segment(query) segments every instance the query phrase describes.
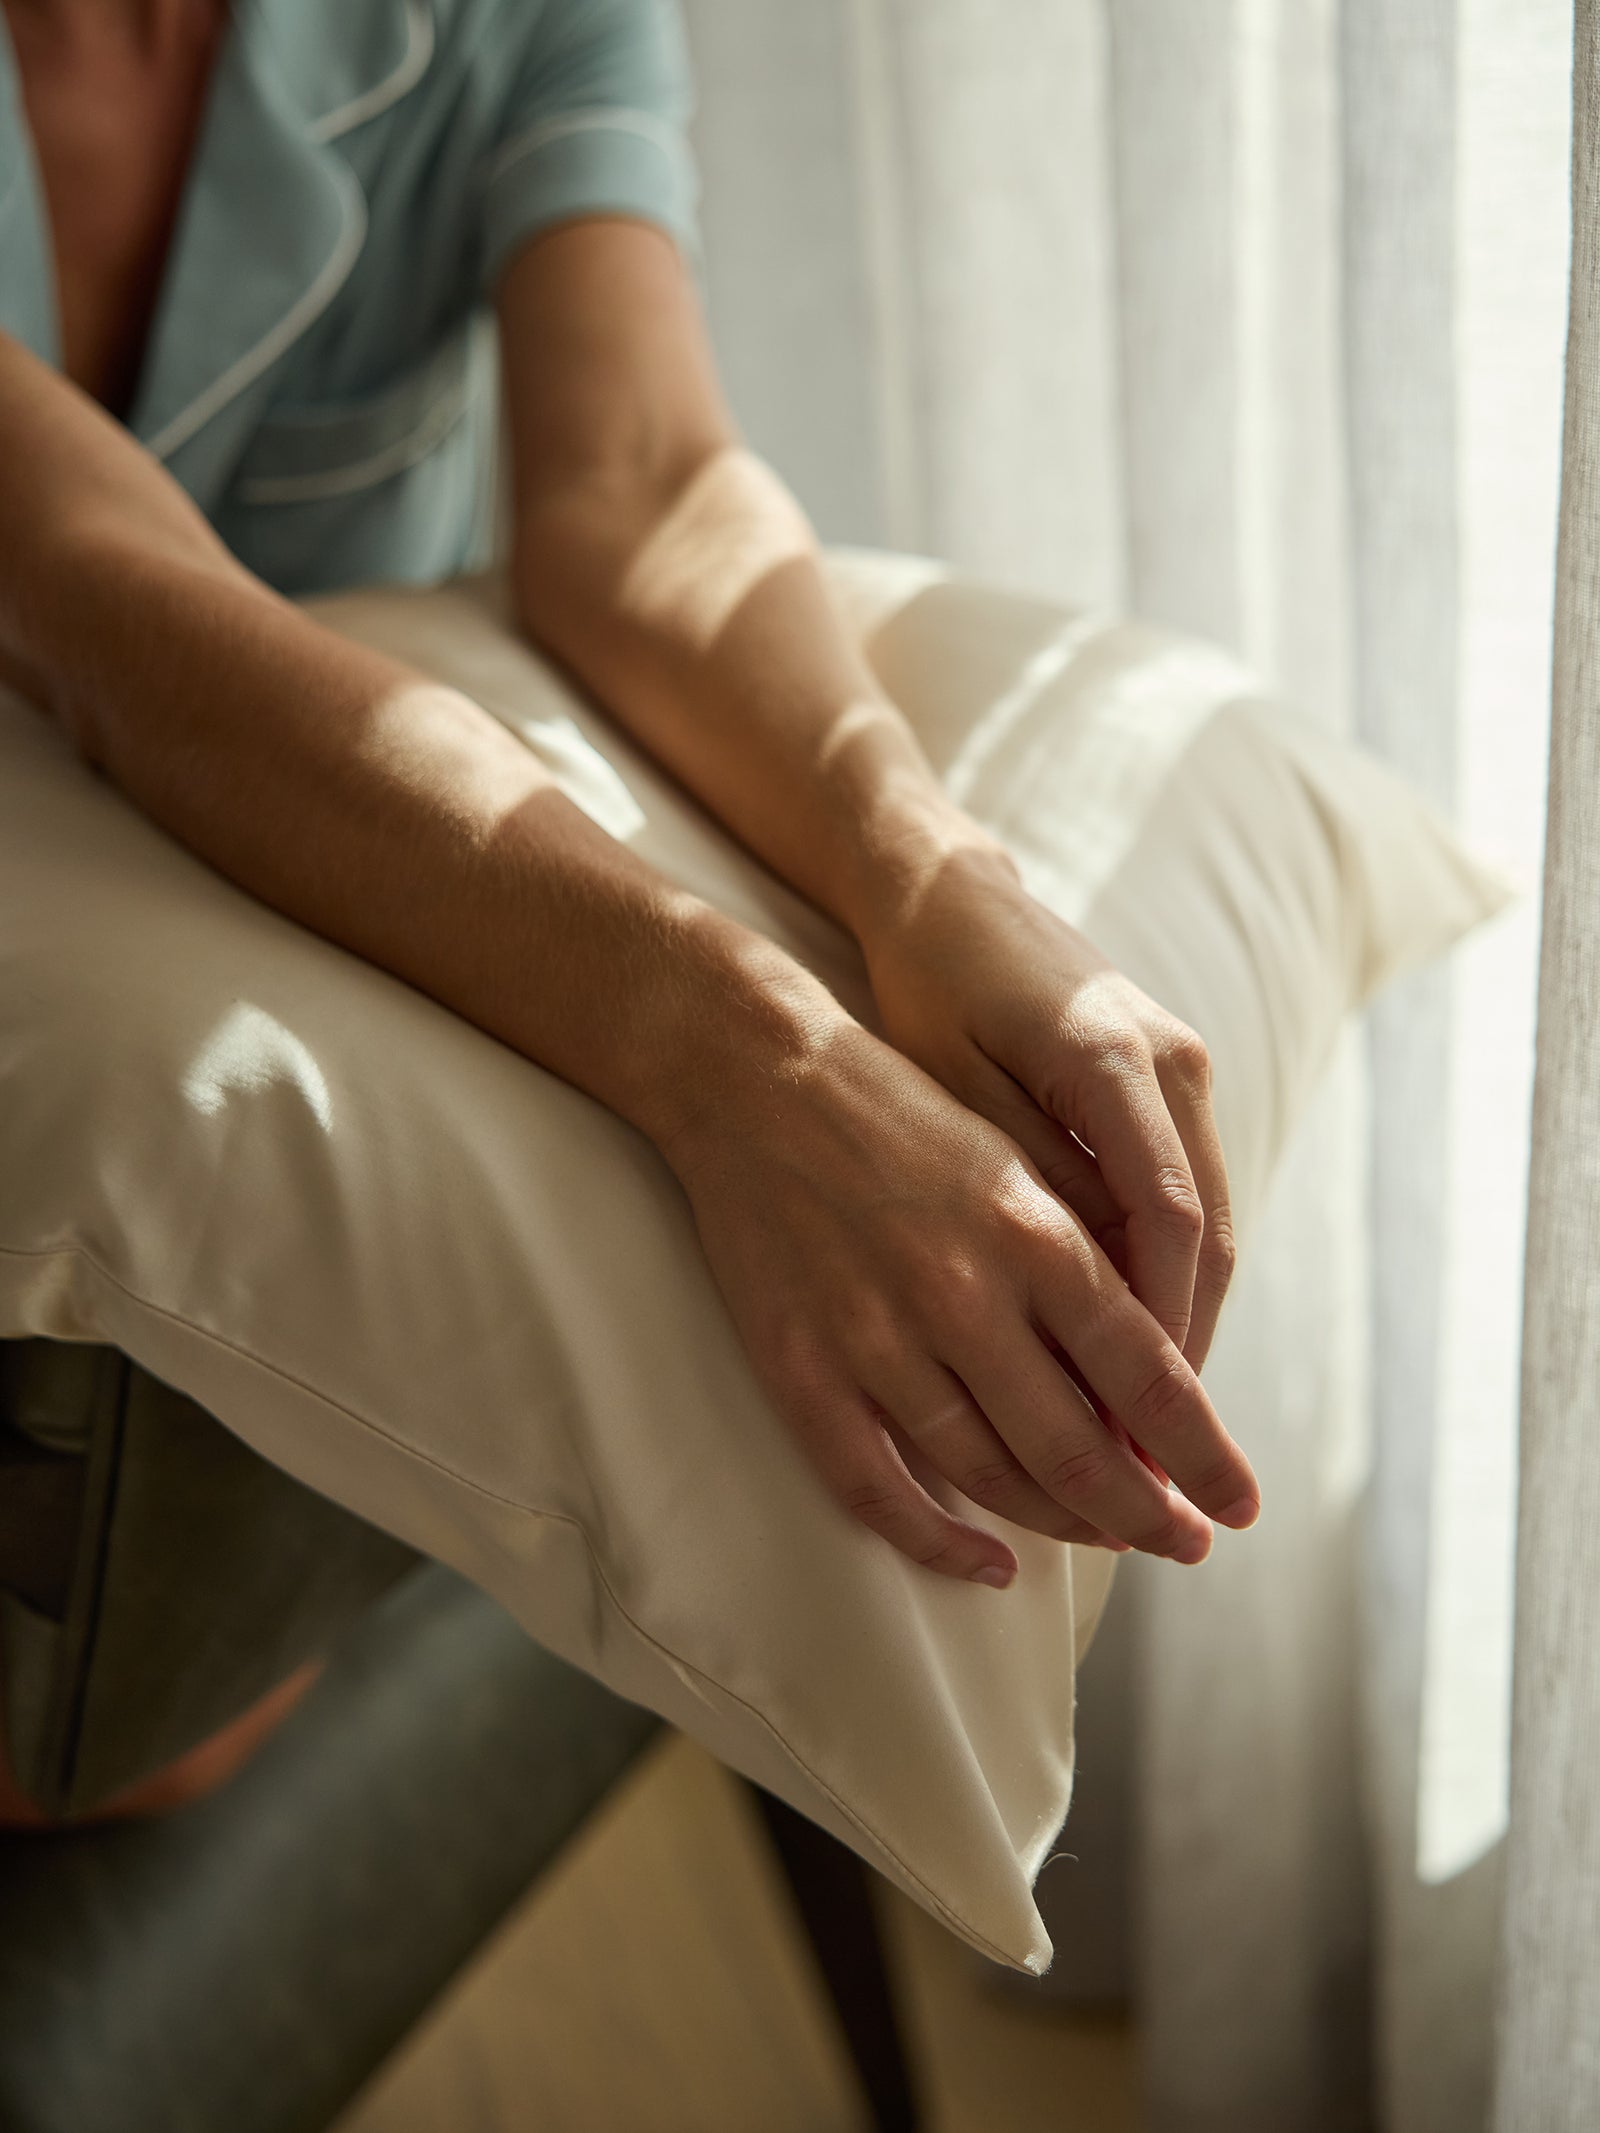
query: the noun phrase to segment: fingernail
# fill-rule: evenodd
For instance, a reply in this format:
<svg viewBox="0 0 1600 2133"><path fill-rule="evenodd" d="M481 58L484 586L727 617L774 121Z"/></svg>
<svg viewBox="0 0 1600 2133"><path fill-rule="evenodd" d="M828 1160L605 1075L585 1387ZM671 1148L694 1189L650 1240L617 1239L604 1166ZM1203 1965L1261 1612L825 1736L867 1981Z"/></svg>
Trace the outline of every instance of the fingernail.
<svg viewBox="0 0 1600 2133"><path fill-rule="evenodd" d="M1260 1513L1259 1501L1254 1496L1246 1495L1237 1500L1226 1509L1214 1515L1218 1522L1238 1530L1246 1529L1255 1523Z"/></svg>
<svg viewBox="0 0 1600 2133"><path fill-rule="evenodd" d="M1013 1580L1014 1574L1000 1566L991 1564L982 1566L969 1574L972 1581L999 1589L1006 1589Z"/></svg>

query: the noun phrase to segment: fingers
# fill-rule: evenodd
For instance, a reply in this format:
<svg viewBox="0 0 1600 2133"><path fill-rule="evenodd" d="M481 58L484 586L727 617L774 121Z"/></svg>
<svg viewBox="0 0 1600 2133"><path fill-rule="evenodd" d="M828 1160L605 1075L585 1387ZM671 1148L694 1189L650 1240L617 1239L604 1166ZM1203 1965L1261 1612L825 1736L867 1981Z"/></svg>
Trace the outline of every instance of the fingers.
<svg viewBox="0 0 1600 2133"><path fill-rule="evenodd" d="M1008 1072L975 1048L970 1070L957 1092L965 1103L1006 1132L1027 1155L1052 1191L1072 1208L1086 1228L1115 1259L1122 1232L1123 1214L1106 1184L1094 1156L1066 1128L1040 1108L1032 1095Z"/></svg>
<svg viewBox="0 0 1600 2133"><path fill-rule="evenodd" d="M1091 1145L1102 1177L1125 1221L1126 1279L1134 1295L1180 1351L1188 1337L1205 1224L1204 1209L1185 1145L1168 1107L1151 1049L1142 1037L1128 1036L1119 1050L1104 1052L1080 1088L1081 1120L1070 1121Z"/></svg>
<svg viewBox="0 0 1600 2133"><path fill-rule="evenodd" d="M1040 1323L1069 1354L1096 1398L1199 1510L1231 1528L1252 1525L1259 1510L1259 1489L1246 1457L1227 1432L1197 1376L1176 1345L1161 1336L1144 1309L1089 1240L1075 1236L1064 1251L1039 1262L1046 1275L1033 1299ZM1074 1496L1073 1505L1084 1516L1125 1538L1136 1538L1095 1502ZM1004 1416L995 1416L1010 1442L1023 1453ZM975 1383L972 1388L990 1413L996 1412Z"/></svg>
<svg viewBox="0 0 1600 2133"><path fill-rule="evenodd" d="M1137 1458L1150 1468L1164 1488L1171 1478L1148 1451L1133 1440L1123 1426L1104 1406L1060 1344L1048 1330L1040 1327L1040 1337L1045 1347L1068 1374L1095 1412L1101 1422L1119 1441L1127 1444ZM1119 1274L1125 1279L1125 1272L1119 1267Z"/></svg>
<svg viewBox="0 0 1600 2133"><path fill-rule="evenodd" d="M1210 1098L1210 1076L1207 1055L1197 1039L1197 1050L1157 1055L1157 1072L1167 1107L1185 1147L1203 1214L1203 1228L1195 1275L1192 1308L1183 1352L1192 1369L1199 1371L1209 1351L1220 1311L1232 1278L1236 1256L1227 1171Z"/></svg>
<svg viewBox="0 0 1600 2133"><path fill-rule="evenodd" d="M1046 1494L1101 1530L1145 1552L1191 1564L1203 1560L1211 1544L1211 1525L1196 1507L1165 1487L1124 1438L1106 1425L1037 1335L1030 1332L1001 1346L993 1341L961 1362L961 1374L1014 1453ZM1129 1303L1149 1327L1149 1319L1130 1298Z"/></svg>
<svg viewBox="0 0 1600 2133"><path fill-rule="evenodd" d="M815 1377L801 1390L790 1387L784 1403L828 1491L845 1510L917 1564L946 1576L1003 1586L1015 1576L1019 1562L1005 1542L973 1522L958 1518L935 1501L906 1468L869 1396L839 1380L824 1384Z"/></svg>
<svg viewBox="0 0 1600 2133"><path fill-rule="evenodd" d="M936 1362L907 1353L891 1381L870 1390L908 1470L937 1502L942 1478L973 1502L1015 1524L1061 1541L1119 1549L1125 1547L1047 1493L1024 1469L956 1375Z"/></svg>

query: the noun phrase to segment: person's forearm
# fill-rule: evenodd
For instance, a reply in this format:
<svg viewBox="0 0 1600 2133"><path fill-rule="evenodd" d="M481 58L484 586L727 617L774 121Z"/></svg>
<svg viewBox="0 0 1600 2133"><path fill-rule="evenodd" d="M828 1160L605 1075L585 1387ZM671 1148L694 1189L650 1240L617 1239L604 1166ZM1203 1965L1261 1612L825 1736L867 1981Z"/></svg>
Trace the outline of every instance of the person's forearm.
<svg viewBox="0 0 1600 2133"><path fill-rule="evenodd" d="M514 574L523 627L583 680L611 713L771 867L860 936L883 910L918 887L955 850L1010 869L1000 849L947 799L913 734L851 639L825 580L812 531L788 491L764 463L729 441L666 475L576 476L529 500L515 529Z"/></svg>
<svg viewBox="0 0 1600 2133"><path fill-rule="evenodd" d="M668 1142L706 1081L736 1056L757 1073L802 1052L829 1013L822 991L776 949L667 884L568 802L522 743L467 698L324 629L237 566L163 470L86 401L8 345L0 346L0 443L27 480L7 484L0 502L0 656L9 675L74 733L80 748L166 830L265 902L409 981Z"/></svg>

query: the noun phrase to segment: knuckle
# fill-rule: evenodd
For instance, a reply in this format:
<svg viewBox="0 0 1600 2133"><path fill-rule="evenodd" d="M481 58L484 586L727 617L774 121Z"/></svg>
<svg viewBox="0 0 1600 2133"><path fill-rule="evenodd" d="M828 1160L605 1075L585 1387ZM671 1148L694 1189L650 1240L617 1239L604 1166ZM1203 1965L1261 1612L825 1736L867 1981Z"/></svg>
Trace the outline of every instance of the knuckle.
<svg viewBox="0 0 1600 2133"><path fill-rule="evenodd" d="M1171 1556L1177 1553L1187 1537L1187 1531L1176 1512L1169 1511L1160 1517L1138 1537L1136 1544L1142 1551L1159 1556Z"/></svg>
<svg viewBox="0 0 1600 2133"><path fill-rule="evenodd" d="M912 1546L906 1550L921 1567L947 1575L964 1576L971 1556L971 1546L959 1540L947 1537Z"/></svg>
<svg viewBox="0 0 1600 2133"><path fill-rule="evenodd" d="M974 1552L970 1542L944 1530L942 1534L928 1534L928 1539L905 1543L905 1553L926 1570L938 1570L947 1576L963 1576Z"/></svg>
<svg viewBox="0 0 1600 2133"><path fill-rule="evenodd" d="M937 1260L921 1284L925 1303L941 1324L962 1328L983 1324L988 1316L988 1279L973 1260L946 1256Z"/></svg>
<svg viewBox="0 0 1600 2133"><path fill-rule="evenodd" d="M1208 1089L1211 1081L1212 1064L1208 1048L1198 1033L1184 1023L1174 1021L1167 1026L1159 1045L1159 1051L1172 1070L1187 1082L1201 1090Z"/></svg>
<svg viewBox="0 0 1600 2133"><path fill-rule="evenodd" d="M1047 1464L1041 1477L1048 1492L1059 1500L1091 1498L1103 1488L1111 1473L1112 1460L1110 1450L1093 1444L1084 1444L1058 1454Z"/></svg>
<svg viewBox="0 0 1600 2133"><path fill-rule="evenodd" d="M1153 1061L1152 1047L1142 1031L1133 1023L1118 1023L1105 1028L1100 1034L1097 1045L1098 1060L1101 1067L1118 1078L1129 1079L1140 1077L1150 1072Z"/></svg>
<svg viewBox="0 0 1600 2133"><path fill-rule="evenodd" d="M992 1237L994 1263L1025 1273L1030 1269L1064 1272L1075 1281L1089 1267L1091 1256L1085 1249L1084 1235L1079 1220L1061 1201L1037 1190L1030 1182L1027 1194L1009 1198L997 1211Z"/></svg>
<svg viewBox="0 0 1600 2133"><path fill-rule="evenodd" d="M851 1515L880 1534L888 1535L897 1522L901 1507L899 1496L885 1481L874 1475L842 1481L838 1490L839 1501Z"/></svg>
<svg viewBox="0 0 1600 2133"><path fill-rule="evenodd" d="M1238 1249L1235 1235L1229 1223L1214 1217L1207 1229L1204 1245L1204 1249L1210 1265L1213 1282L1219 1294L1224 1293L1231 1284L1238 1262Z"/></svg>
<svg viewBox="0 0 1600 2133"><path fill-rule="evenodd" d="M1163 1229L1187 1242L1198 1242L1206 1231L1204 1210L1191 1178L1185 1173L1173 1168L1164 1168L1159 1174L1151 1197L1151 1214Z"/></svg>
<svg viewBox="0 0 1600 2133"><path fill-rule="evenodd" d="M1052 1209L1030 1179L1024 1178L1015 1186L1009 1186L998 1197L990 1215L990 1228L995 1246L1003 1252L1036 1250L1051 1228Z"/></svg>
<svg viewBox="0 0 1600 2133"><path fill-rule="evenodd" d="M974 1502L986 1508L997 1509L1015 1497L1021 1472L1016 1465L1008 1460L996 1459L978 1463L962 1472L958 1483L963 1493Z"/></svg>
<svg viewBox="0 0 1600 2133"><path fill-rule="evenodd" d="M1180 1355L1175 1349L1164 1355L1156 1369L1144 1377L1132 1397L1129 1409L1122 1419L1137 1437L1146 1429L1181 1420L1192 1403L1194 1378Z"/></svg>

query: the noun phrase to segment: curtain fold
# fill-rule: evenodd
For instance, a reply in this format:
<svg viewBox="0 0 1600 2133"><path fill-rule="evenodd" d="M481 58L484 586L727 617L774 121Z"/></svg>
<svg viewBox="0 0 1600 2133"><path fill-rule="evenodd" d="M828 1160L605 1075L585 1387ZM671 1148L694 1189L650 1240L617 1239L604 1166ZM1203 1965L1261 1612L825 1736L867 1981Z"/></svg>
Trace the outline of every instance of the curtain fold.
<svg viewBox="0 0 1600 2133"><path fill-rule="evenodd" d="M1494 1969L1505 1882L1518 1348L1568 268L1572 0L814 0L683 0L699 72L710 317L737 410L831 538L914 547L1066 600L1132 608L1229 643L1321 722L1386 754L1529 888L1522 909L1392 996L1344 1049L1295 1143L1231 1302L1207 1378L1264 1479L1266 1515L1193 1577L1129 1565L1131 1663L1084 1672L1080 1779L1096 1871L1057 1866L1040 1899L1063 1958L1040 1992L1139 1996L1152 2133L1468 2133L1488 2125L1495 2070ZM1540 1162L1527 1294L1535 1354L1528 1382L1518 1711L1498 2133L1600 2122L1600 2111L1553 2117L1531 2070L1600 1992L1577 1898L1596 1910L1594 1835L1560 1723L1561 1624L1600 1647L1575 1554L1594 1485L1575 1448L1583 1372L1591 1382L1594 1175L1567 1169L1556 1209L1544 1181L1600 1137L1579 1066L1593 1027L1557 1034L1563 987L1594 1003L1594 878L1562 858L1571 915L1545 976ZM1563 722L1557 757L1562 852L1594 840L1594 644L1594 410L1569 399L1563 549ZM1584 0L1572 365L1594 391L1593 0ZM1540 1905L1572 1933L1572 1979L1549 1986ZM1561 1891L1560 1812L1580 1863Z"/></svg>
<svg viewBox="0 0 1600 2133"><path fill-rule="evenodd" d="M1600 1573L1595 1566L1600 1503L1594 1436L1600 1397L1600 35L1595 0L1578 0L1574 62L1573 239L1555 633L1555 666L1527 1263L1512 1775L1495 2133L1579 2133L1600 2123Z"/></svg>

